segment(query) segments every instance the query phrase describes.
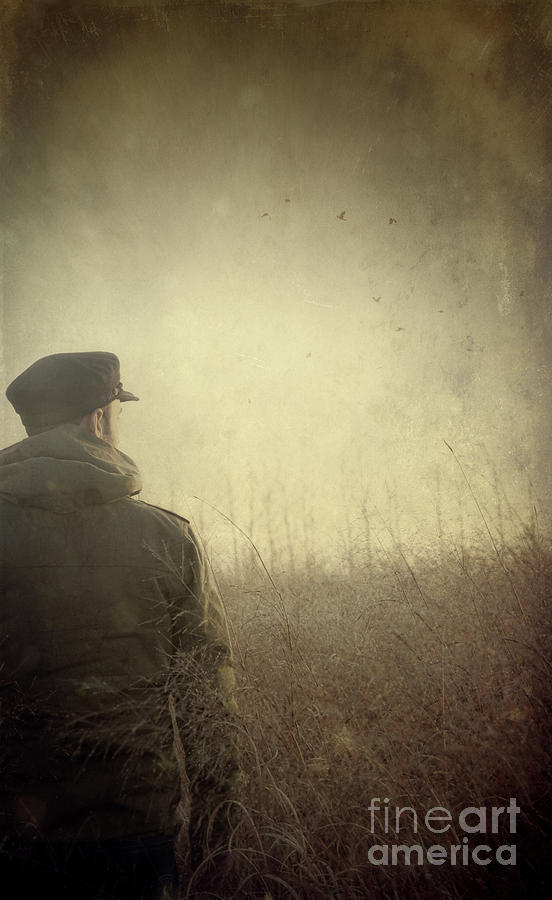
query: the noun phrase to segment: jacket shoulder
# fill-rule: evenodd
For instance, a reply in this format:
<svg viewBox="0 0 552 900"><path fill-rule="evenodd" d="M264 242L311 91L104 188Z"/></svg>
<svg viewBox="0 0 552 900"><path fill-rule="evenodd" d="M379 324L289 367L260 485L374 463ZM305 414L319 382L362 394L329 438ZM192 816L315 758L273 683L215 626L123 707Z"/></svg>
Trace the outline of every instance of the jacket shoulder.
<svg viewBox="0 0 552 900"><path fill-rule="evenodd" d="M182 523L189 527L190 527L190 521L173 511L167 509L151 503L142 500L134 499L132 502L140 505L163 513L176 523Z"/></svg>

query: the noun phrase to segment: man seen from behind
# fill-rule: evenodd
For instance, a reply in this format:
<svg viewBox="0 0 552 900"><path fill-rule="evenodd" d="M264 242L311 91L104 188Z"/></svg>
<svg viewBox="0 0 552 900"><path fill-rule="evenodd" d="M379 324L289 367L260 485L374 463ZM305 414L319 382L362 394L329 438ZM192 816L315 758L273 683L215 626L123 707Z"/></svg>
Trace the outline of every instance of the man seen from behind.
<svg viewBox="0 0 552 900"><path fill-rule="evenodd" d="M12 382L5 393L22 420L29 437L0 452L1 570L0 647L0 878L3 896L74 898L81 900L149 900L172 895L176 885L175 840L180 831L188 841L192 868L212 871L219 882L227 864L238 773L230 644L224 612L202 551L186 519L138 499L142 480L134 462L117 448L122 405L139 399L122 387L117 356L106 352L53 354L35 362Z"/></svg>

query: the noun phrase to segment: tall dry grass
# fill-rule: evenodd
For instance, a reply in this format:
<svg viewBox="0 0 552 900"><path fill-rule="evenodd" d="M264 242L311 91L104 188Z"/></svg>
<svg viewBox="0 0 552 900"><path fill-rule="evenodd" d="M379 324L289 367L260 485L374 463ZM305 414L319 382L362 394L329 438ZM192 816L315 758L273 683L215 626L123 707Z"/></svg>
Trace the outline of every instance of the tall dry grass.
<svg viewBox="0 0 552 900"><path fill-rule="evenodd" d="M552 556L550 545L530 526L513 545L461 551L452 546L436 560L395 549L364 564L360 553L345 575L323 573L314 565L290 573L266 571L254 553L249 567L221 581L235 646L243 772L241 823L234 837L235 874L219 891L221 897L344 898L468 898L545 896L550 869L551 680L552 658L551 604ZM432 834L424 827L423 814L434 806L444 807L455 816L466 806L505 806L513 796L521 808L517 834L510 835L506 818L499 834L469 835L470 845L517 844L517 866L467 864L373 866L367 858L372 844L460 844L463 832ZM383 816L376 816L372 830L369 812L370 798L389 798L389 807L414 807L420 818L418 833L412 832L413 815L402 815L400 834L384 833Z"/></svg>

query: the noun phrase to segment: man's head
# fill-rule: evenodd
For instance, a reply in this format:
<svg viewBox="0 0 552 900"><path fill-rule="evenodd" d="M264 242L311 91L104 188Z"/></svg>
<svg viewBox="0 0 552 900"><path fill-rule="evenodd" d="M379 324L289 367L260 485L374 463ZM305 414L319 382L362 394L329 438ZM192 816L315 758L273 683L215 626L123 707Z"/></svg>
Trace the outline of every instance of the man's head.
<svg viewBox="0 0 552 900"><path fill-rule="evenodd" d="M122 412L122 406L120 400L116 399L106 406L97 408L90 413L83 417L79 424L83 428L92 434L110 444L117 449L119 445L119 419Z"/></svg>
<svg viewBox="0 0 552 900"><path fill-rule="evenodd" d="M77 423L96 436L117 447L118 441L118 418L121 412L121 403L139 398L125 390L120 380L120 366L118 358L113 353L97 352L56 354L42 358L33 364L14 380L6 390L6 396L20 416L29 436L65 423Z"/></svg>

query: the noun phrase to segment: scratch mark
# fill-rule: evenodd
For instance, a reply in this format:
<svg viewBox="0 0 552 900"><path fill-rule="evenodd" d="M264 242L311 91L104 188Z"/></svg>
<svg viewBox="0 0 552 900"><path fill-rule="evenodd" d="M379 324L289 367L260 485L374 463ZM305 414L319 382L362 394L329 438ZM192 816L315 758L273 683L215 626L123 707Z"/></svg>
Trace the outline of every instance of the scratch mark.
<svg viewBox="0 0 552 900"><path fill-rule="evenodd" d="M415 264L408 268L411 270L417 267L425 256L429 252L430 248L426 248L422 253Z"/></svg>
<svg viewBox="0 0 552 900"><path fill-rule="evenodd" d="M246 359L252 361L256 367L262 368L266 368L266 367L263 363L263 361L256 357L243 354L242 355L241 353L237 355L243 359Z"/></svg>
<svg viewBox="0 0 552 900"><path fill-rule="evenodd" d="M489 38L484 45L479 55L479 59L481 60L486 53L487 49L491 43L493 39Z"/></svg>
<svg viewBox="0 0 552 900"><path fill-rule="evenodd" d="M318 301L303 299L302 303L303 302L325 308L332 309L338 309L338 307L331 305L318 302Z"/></svg>

